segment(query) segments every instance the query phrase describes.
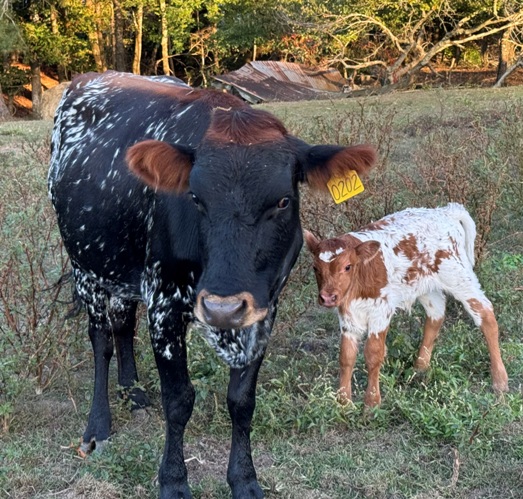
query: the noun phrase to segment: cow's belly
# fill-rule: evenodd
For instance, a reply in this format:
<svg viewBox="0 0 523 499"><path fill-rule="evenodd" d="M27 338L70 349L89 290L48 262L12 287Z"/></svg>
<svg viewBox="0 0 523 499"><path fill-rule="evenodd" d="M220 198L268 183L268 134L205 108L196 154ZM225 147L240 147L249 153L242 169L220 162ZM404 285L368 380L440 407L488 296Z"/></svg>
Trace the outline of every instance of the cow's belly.
<svg viewBox="0 0 523 499"><path fill-rule="evenodd" d="M82 192L59 193L54 198L61 235L74 268L80 270L87 276L94 279L110 292L123 297L140 297L140 289L145 260L147 225L147 218L139 208L131 205L117 205L113 200L105 199L105 204L91 202L82 198Z"/></svg>

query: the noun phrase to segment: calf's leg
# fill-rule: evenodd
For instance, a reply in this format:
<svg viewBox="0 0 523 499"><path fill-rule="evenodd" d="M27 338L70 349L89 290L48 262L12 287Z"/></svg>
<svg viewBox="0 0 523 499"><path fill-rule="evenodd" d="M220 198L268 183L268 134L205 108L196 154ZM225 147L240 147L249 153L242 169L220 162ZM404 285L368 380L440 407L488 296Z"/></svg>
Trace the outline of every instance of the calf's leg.
<svg viewBox="0 0 523 499"><path fill-rule="evenodd" d="M508 378L505 367L502 360L499 345L499 338L498 325L494 314L492 305L482 290L479 282L472 268L464 267L458 272L454 272L451 276L453 280L452 293L455 299L461 302L475 323L481 330L486 341L489 352L491 368L492 384L495 392L504 392L508 391Z"/></svg>
<svg viewBox="0 0 523 499"><path fill-rule="evenodd" d="M351 382L353 371L357 356L358 350L358 341L353 337L342 333L339 358L340 370L340 382L338 394L338 401L343 404L348 403L351 399Z"/></svg>
<svg viewBox="0 0 523 499"><path fill-rule="evenodd" d="M494 314L492 305L482 292L475 297L471 297L462 302L476 324L481 330L486 341L489 352L491 368L492 384L494 392L508 392L508 376L503 362L501 356L499 344L499 336L498 325Z"/></svg>
<svg viewBox="0 0 523 499"><path fill-rule="evenodd" d="M429 367L435 341L439 333L444 319L445 309L445 295L441 292L437 291L417 298L424 308L427 316L425 321L422 340L418 355L414 365L415 369L422 371L426 371Z"/></svg>
<svg viewBox="0 0 523 499"><path fill-rule="evenodd" d="M380 333L370 333L365 344L364 352L365 360L368 372L368 383L366 392L364 398L364 403L366 407L380 406L381 400L379 381L379 373L385 357L386 351L385 341L388 328Z"/></svg>
<svg viewBox="0 0 523 499"><path fill-rule="evenodd" d="M232 443L227 474L227 480L232 491L233 499L263 498L264 494L259 485L253 463L251 453L250 435L251 423L255 407L257 376L264 356L262 356L242 369L231 369L227 398L227 402L232 424Z"/></svg>

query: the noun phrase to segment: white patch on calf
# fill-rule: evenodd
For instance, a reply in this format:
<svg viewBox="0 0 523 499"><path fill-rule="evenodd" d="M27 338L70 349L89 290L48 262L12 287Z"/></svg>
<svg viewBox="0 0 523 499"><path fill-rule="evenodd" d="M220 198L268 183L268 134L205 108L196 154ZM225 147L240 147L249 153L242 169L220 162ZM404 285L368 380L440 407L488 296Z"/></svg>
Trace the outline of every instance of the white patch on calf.
<svg viewBox="0 0 523 499"><path fill-rule="evenodd" d="M342 253L344 252L344 248L340 247L341 248L337 248L334 252L329 251L321 252L319 255L320 260L321 260L326 263L329 263Z"/></svg>

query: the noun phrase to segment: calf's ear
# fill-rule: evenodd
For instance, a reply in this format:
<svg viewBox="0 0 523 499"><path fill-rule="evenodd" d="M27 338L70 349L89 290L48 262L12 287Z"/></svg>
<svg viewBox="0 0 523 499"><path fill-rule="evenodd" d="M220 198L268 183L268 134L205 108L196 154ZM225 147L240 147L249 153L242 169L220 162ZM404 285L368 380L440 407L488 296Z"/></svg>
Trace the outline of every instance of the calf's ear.
<svg viewBox="0 0 523 499"><path fill-rule="evenodd" d="M320 145L312 146L294 137L289 138L297 152L299 167L301 171L300 179L308 183L311 188L321 191L328 192L327 182L333 177L343 177L351 170L355 171L360 175L366 175L374 165L377 159L377 154L375 148L370 145L359 145L347 147L332 145Z"/></svg>
<svg viewBox="0 0 523 499"><path fill-rule="evenodd" d="M320 241L312 233L306 230L303 231L303 232L306 245L310 252L314 254Z"/></svg>
<svg viewBox="0 0 523 499"><path fill-rule="evenodd" d="M177 145L175 146L162 141L152 140L145 140L134 145L127 150L126 157L126 161L130 171L147 185L156 190L179 193L186 192L189 185L189 176L193 163L194 155L192 150Z"/></svg>
<svg viewBox="0 0 523 499"><path fill-rule="evenodd" d="M358 259L360 263L367 264L371 261L377 256L380 249L380 243L377 241L370 240L372 241L367 241L360 244L355 248L355 252Z"/></svg>

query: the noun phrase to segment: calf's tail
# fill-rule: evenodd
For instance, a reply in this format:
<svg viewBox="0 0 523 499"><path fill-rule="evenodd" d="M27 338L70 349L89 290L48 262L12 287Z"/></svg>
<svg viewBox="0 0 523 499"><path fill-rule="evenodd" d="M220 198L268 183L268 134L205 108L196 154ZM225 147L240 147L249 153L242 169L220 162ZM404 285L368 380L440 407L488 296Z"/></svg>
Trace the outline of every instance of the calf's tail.
<svg viewBox="0 0 523 499"><path fill-rule="evenodd" d="M467 257L473 267L475 263L475 253L474 251L476 235L476 226L474 221L464 206L458 203L450 203L447 207L452 217L461 224L465 232L465 248Z"/></svg>

